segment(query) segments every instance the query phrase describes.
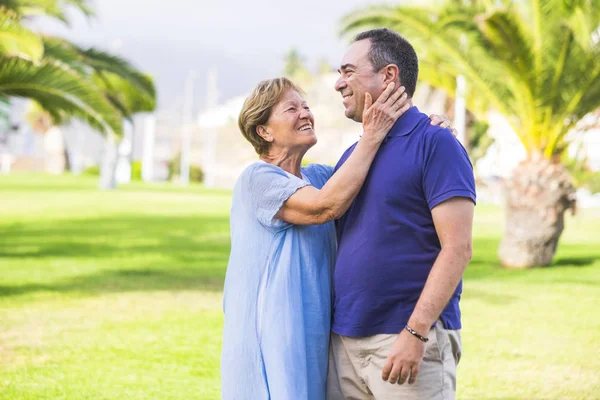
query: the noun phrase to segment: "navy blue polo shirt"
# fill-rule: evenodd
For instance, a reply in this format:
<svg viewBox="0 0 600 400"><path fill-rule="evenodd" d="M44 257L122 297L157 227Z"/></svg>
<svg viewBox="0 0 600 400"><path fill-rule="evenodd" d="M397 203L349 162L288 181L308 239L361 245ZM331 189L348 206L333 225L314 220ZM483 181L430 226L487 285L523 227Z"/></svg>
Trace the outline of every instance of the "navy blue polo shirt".
<svg viewBox="0 0 600 400"><path fill-rule="evenodd" d="M332 331L341 335L357 337L399 333L411 316L433 265L441 249L430 211L439 204L453 197L464 197L476 201L473 169L466 151L449 130L430 125L429 117L412 106L395 124L379 149L361 191L344 216L337 221L338 251L334 274L334 301ZM462 281L440 317L446 329L461 329L459 303L462 287ZM337 171L354 150L355 144L344 153L336 167Z"/></svg>

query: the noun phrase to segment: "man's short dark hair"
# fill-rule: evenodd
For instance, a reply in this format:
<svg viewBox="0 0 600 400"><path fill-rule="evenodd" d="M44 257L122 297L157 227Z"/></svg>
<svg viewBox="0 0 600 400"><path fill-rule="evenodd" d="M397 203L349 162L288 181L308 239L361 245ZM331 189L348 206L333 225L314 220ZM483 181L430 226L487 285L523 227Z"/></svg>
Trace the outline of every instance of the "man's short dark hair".
<svg viewBox="0 0 600 400"><path fill-rule="evenodd" d="M367 39L370 39L371 45L369 53L369 58L375 72L390 64L395 64L399 69L400 84L404 86L408 95L412 97L414 94L418 77L418 59L415 51L412 45L403 37L397 33L387 28L380 28L363 32L357 35L354 40L355 42Z"/></svg>

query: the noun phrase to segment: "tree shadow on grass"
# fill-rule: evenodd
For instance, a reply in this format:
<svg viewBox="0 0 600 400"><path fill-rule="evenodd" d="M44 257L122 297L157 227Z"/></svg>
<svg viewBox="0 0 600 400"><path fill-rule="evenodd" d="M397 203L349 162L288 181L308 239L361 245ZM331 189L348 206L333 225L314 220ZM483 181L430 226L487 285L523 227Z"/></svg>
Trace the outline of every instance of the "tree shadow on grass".
<svg viewBox="0 0 600 400"><path fill-rule="evenodd" d="M107 218L77 219L5 225L0 233L0 272L6 280L0 288L0 296L10 296L42 291L91 293L126 291L179 290L222 290L230 247L228 216L181 215L175 216L132 214L122 214ZM502 269L497 257L498 238L479 237L474 239L474 256L465 273L465 280L500 280L533 283L572 283L588 285L597 285L599 279L588 271L582 276L574 276L569 267L586 267L600 261L600 249L585 245L561 244L554 268L519 271ZM23 268L38 279L11 283L10 269ZM488 301L497 301L488 297Z"/></svg>
<svg viewBox="0 0 600 400"><path fill-rule="evenodd" d="M492 277L496 277L504 275L505 272L498 261L497 254L497 248L499 243L499 239L493 238L482 238L480 237L473 240L473 255L471 260L468 265L464 275L465 279L472 280L486 279Z"/></svg>
<svg viewBox="0 0 600 400"><path fill-rule="evenodd" d="M583 256L581 257L569 257L561 258L555 261L551 266L565 266L580 267L592 265L600 260L600 257L589 257Z"/></svg>
<svg viewBox="0 0 600 400"><path fill-rule="evenodd" d="M547 267L540 267L528 269L506 269L500 264L497 254L497 250L500 243L500 238L475 237L473 243L473 257L464 274L465 280L479 280L524 282L533 284L540 283L569 283L586 285L597 285L600 276L587 268L596 264L600 265L600 249L589 244L574 244L570 243L560 244L553 264ZM574 275L574 269L580 269L586 273Z"/></svg>
<svg viewBox="0 0 600 400"><path fill-rule="evenodd" d="M17 224L9 227L2 232L3 241L0 245L0 258L19 258L90 257L106 258L115 254L138 253L149 251L159 251L165 254L177 255L187 251L192 252L198 251L198 246L207 245L221 245L222 250L229 247L228 230L229 226L227 217L199 216L195 217L169 216L126 215L119 217L43 222L36 226Z"/></svg>
<svg viewBox="0 0 600 400"><path fill-rule="evenodd" d="M165 290L222 290L230 246L229 239L229 225L227 216L168 216L124 215L107 218L51 221L33 225L16 224L6 228L2 235L5 240L0 244L0 265L19 265L26 261L32 275L41 277L38 282L0 286L0 296L10 296L42 291L88 293ZM55 266L65 264L66 273Z"/></svg>
<svg viewBox="0 0 600 400"><path fill-rule="evenodd" d="M223 290L223 277L218 274L207 274L192 269L180 270L169 270L148 269L144 270L127 270L105 271L94 274L75 277L61 282L45 284L32 284L5 286L0 285L0 297L4 297L28 294L38 292L49 292L91 295L98 295L104 293L133 292L146 291L185 291L189 290L218 291Z"/></svg>

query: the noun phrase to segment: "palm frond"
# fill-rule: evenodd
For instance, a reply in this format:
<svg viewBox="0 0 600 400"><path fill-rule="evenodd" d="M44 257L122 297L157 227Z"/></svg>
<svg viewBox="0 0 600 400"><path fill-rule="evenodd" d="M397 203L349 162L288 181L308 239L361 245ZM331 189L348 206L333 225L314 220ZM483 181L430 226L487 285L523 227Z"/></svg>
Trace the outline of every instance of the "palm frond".
<svg viewBox="0 0 600 400"><path fill-rule="evenodd" d="M506 11L496 11L484 17L479 18L479 28L483 34L486 40L484 44L493 56L501 60L516 76L520 76L529 83L530 88L535 84L531 78L535 73L534 57L531 46L532 38L528 34L520 19L516 19L514 14Z"/></svg>
<svg viewBox="0 0 600 400"><path fill-rule="evenodd" d="M156 90L153 81L133 66L126 60L120 57L112 55L103 51L92 48L86 49L77 48L83 58L84 63L92 67L95 71L100 73L107 72L114 74L125 80L147 95L152 97L156 97Z"/></svg>
<svg viewBox="0 0 600 400"><path fill-rule="evenodd" d="M101 75L108 73L113 74L127 81L145 96L156 98L156 91L153 80L133 66L126 60L122 58L94 48L84 49L66 40L60 38L48 36L43 37L45 48L46 56L64 63L83 74L90 76L94 73Z"/></svg>
<svg viewBox="0 0 600 400"><path fill-rule="evenodd" d="M66 66L45 61L40 64L36 64L28 60L16 57L0 57L0 96L7 97L20 97L33 99L56 118L62 115L72 115L85 119L101 132L105 134L122 135L122 125L120 113L111 105L97 89L91 81L85 79Z"/></svg>
<svg viewBox="0 0 600 400"><path fill-rule="evenodd" d="M83 49L61 38L44 36L45 53L47 58L57 60L65 64L83 76L92 80L110 103L121 113L124 118L131 118L134 113L154 110L156 106L156 92L153 80L132 66L124 59L95 49Z"/></svg>
<svg viewBox="0 0 600 400"><path fill-rule="evenodd" d="M37 35L23 26L8 13L4 11L0 10L0 55L9 56L14 56L27 57L35 61L40 60L43 55L43 47L42 42Z"/></svg>
<svg viewBox="0 0 600 400"><path fill-rule="evenodd" d="M89 76L92 70L83 61L81 57L70 42L64 39L46 35L41 36L43 42L45 58L60 62L65 64L78 73L83 76Z"/></svg>
<svg viewBox="0 0 600 400"><path fill-rule="evenodd" d="M10 123L10 101L8 98L0 96L0 125L2 129L6 129Z"/></svg>
<svg viewBox="0 0 600 400"><path fill-rule="evenodd" d="M543 153L550 157L563 150L565 135L577 120L600 105L600 30L600 0L547 0L507 1L475 1L448 1L446 7L435 9L423 7L368 8L354 12L343 19L343 34L378 27L388 27L407 37L421 56L421 78L435 87L443 87L449 95L454 87L453 77L461 73L468 81L469 92L468 107L481 115L484 108L491 105L505 116L529 152ZM478 109L470 96L484 97L489 103ZM468 46L460 45L465 38Z"/></svg>
<svg viewBox="0 0 600 400"><path fill-rule="evenodd" d="M156 107L156 98L139 89L136 85L127 80L122 78L118 75L107 72L100 74L99 72L92 77L96 85L103 90L106 97L117 109L119 109L125 118L131 118L135 113L142 112L152 112ZM153 81L150 77L146 76L149 85L153 85Z"/></svg>
<svg viewBox="0 0 600 400"><path fill-rule="evenodd" d="M477 36L476 26L473 20L469 29L463 31L469 44L466 50L457 45L461 40L455 28L443 29L436 25L437 17L436 10L409 7L387 8L378 8L372 7L364 10L360 10L346 16L343 20L342 34L346 34L361 30L379 27L387 27L396 31L408 38L411 42L421 44L416 47L418 52L425 46L440 55L439 59L447 68L465 76L480 95L486 97L496 108L505 113L512 113L517 111L512 102L506 100L512 98L512 94L506 87L506 74L496 61L490 59L479 46L474 46L481 40L481 35Z"/></svg>
<svg viewBox="0 0 600 400"><path fill-rule="evenodd" d="M488 56L496 59L504 66L511 78L504 83L511 87L514 97L519 109L530 115L535 114L536 105L535 100L535 92L538 87L536 83L539 71L534 54L530 46L532 39L520 18L515 18L515 14L505 10L498 10L484 17L478 17L478 23L479 29L483 36L482 47L487 50ZM521 124L528 130L532 130L536 121L529 118L521 118ZM540 146L540 138L536 135L530 138L530 146Z"/></svg>
<svg viewBox="0 0 600 400"><path fill-rule="evenodd" d="M590 0L586 1L578 0L576 1L566 2L569 6L566 12L566 24L573 33L575 39L583 49L590 50L599 44L594 41L593 35L599 31L600 11L600 1L596 0Z"/></svg>
<svg viewBox="0 0 600 400"><path fill-rule="evenodd" d="M563 142L569 131L576 123L586 115L600 107L600 63L596 63L595 68L588 71L586 82L584 82L585 86L580 89L575 95L565 102L565 107L561 108L562 113L557 113L557 123L549 136L550 140L548 145L545 150L545 154L549 157L555 155L565 148Z"/></svg>
<svg viewBox="0 0 600 400"><path fill-rule="evenodd" d="M600 107L600 67L600 66L594 71L590 71L590 81L586 87L586 89L580 101L580 104L575 108L574 113L576 116L580 118Z"/></svg>
<svg viewBox="0 0 600 400"><path fill-rule="evenodd" d="M419 66L419 79L425 82L434 88L442 90L448 95L452 96L456 89L456 80L457 76L453 70L446 68L446 66L436 61L435 57L426 57L421 59Z"/></svg>
<svg viewBox="0 0 600 400"><path fill-rule="evenodd" d="M5 14L7 14L16 19L18 19L22 16L19 12L21 5L22 7L23 0L0 0L0 11Z"/></svg>
<svg viewBox="0 0 600 400"><path fill-rule="evenodd" d="M94 8L90 5L90 1L86 0L62 0L62 2L65 6L69 6L73 7L77 9L81 12L87 17L92 17L96 15Z"/></svg>
<svg viewBox="0 0 600 400"><path fill-rule="evenodd" d="M70 7L76 8L87 17L91 17L95 15L94 9L90 6L89 1L83 0L0 0L0 7L13 11L20 16L25 17L46 16L58 19L66 24L69 24L67 10Z"/></svg>

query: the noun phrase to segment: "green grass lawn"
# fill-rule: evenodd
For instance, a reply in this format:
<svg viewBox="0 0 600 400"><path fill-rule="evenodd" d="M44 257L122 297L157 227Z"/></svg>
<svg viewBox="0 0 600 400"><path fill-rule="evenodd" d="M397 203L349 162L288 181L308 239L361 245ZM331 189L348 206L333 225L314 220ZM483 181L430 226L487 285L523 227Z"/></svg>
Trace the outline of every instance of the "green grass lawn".
<svg viewBox="0 0 600 400"><path fill-rule="evenodd" d="M0 399L22 400L61 399L218 399L220 391L219 360L222 322L221 291L229 249L228 214L230 195L228 191L210 191L197 187L187 189L164 185L131 184L113 192L98 192L95 179L87 178L14 175L0 178ZM600 210L583 210L575 217L569 217L554 267L527 271L505 271L497 264L496 251L503 227L500 209L479 205L476 210L474 257L466 273L463 300L463 358L459 367L459 399L600 399Z"/></svg>

